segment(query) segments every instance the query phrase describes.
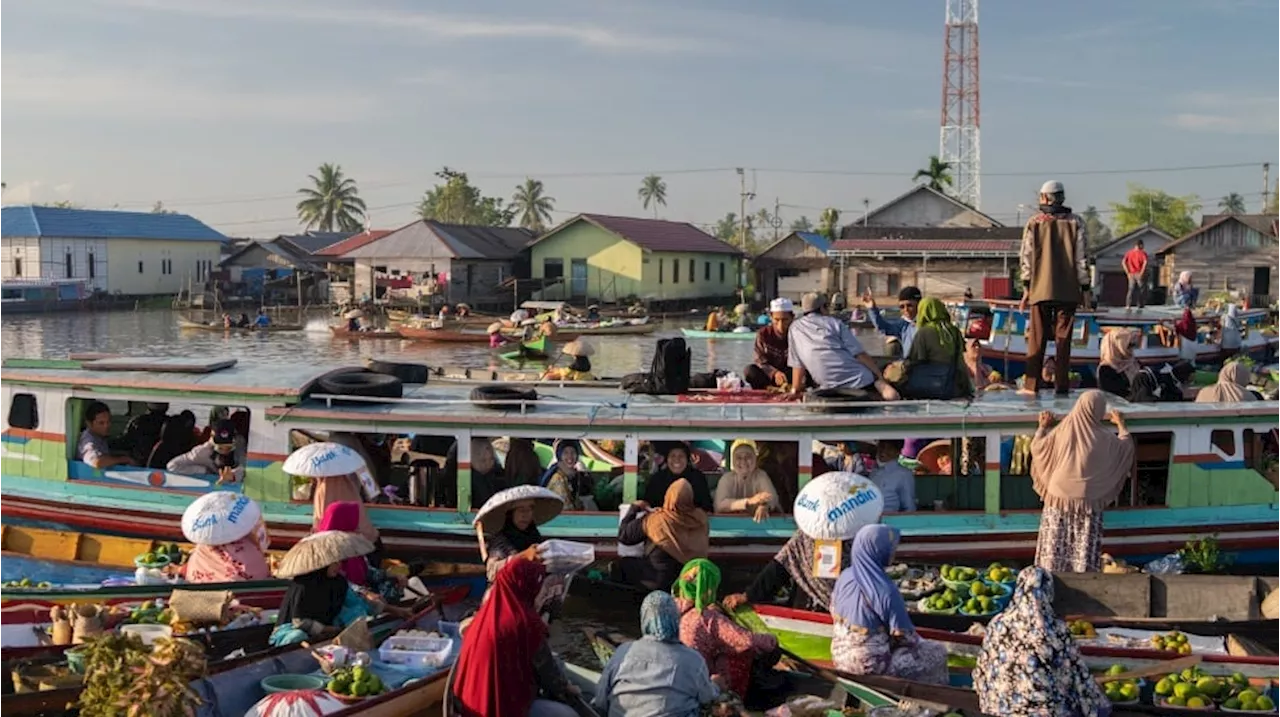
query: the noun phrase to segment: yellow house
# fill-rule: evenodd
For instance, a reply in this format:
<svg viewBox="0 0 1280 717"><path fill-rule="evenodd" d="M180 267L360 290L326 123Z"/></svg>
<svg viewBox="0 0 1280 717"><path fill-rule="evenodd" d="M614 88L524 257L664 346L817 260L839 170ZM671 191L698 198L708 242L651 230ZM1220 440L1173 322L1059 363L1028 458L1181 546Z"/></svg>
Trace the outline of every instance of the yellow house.
<svg viewBox="0 0 1280 717"><path fill-rule="evenodd" d="M728 297L738 290L742 255L740 250L686 223L591 214L580 214L544 234L530 247L531 275L534 279L564 280L543 290L542 298L550 300L587 299L618 301L631 297L651 301Z"/></svg>

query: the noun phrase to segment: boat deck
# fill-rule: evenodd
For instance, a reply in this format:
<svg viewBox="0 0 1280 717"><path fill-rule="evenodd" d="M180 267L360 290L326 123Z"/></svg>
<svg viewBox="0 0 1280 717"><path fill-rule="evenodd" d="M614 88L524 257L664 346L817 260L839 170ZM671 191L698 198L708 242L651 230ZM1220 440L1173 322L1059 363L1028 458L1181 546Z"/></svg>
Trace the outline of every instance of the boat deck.
<svg viewBox="0 0 1280 717"><path fill-rule="evenodd" d="M211 357L203 359L184 359L168 357L110 357L88 360L7 360L3 362L4 380L20 384L31 384L172 392L186 394L252 395L257 397L286 399L299 397L320 377L343 366L339 365L326 366L313 363L265 364L242 363L231 357Z"/></svg>

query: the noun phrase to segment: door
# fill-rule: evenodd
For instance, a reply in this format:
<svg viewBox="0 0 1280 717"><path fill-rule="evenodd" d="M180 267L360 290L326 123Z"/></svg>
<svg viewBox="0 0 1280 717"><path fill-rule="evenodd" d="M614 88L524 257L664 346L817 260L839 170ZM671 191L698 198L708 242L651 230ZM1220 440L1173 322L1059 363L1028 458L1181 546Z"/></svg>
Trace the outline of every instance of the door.
<svg viewBox="0 0 1280 717"><path fill-rule="evenodd" d="M587 295L588 281L588 268L586 259L571 259L571 295L576 298L584 297Z"/></svg>
<svg viewBox="0 0 1280 717"><path fill-rule="evenodd" d="M1128 278L1123 272L1104 272L1102 276L1100 303L1109 306L1124 306L1127 297L1128 285Z"/></svg>
<svg viewBox="0 0 1280 717"><path fill-rule="evenodd" d="M1252 293L1256 296L1264 297L1271 294L1271 286L1270 277L1271 267L1255 267L1253 273L1253 288Z"/></svg>

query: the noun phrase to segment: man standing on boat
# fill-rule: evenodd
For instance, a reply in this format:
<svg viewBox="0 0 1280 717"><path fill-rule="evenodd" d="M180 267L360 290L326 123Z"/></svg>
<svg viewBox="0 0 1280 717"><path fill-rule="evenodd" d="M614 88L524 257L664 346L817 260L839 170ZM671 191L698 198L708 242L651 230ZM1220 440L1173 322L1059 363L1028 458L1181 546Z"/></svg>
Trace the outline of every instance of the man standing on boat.
<svg viewBox="0 0 1280 717"><path fill-rule="evenodd" d="M890 319L883 317L869 288L864 294L863 302L876 329L888 338L896 338L900 342L904 356L909 354L916 331L915 319L923 293L915 286L908 286L901 289L898 296L898 304L901 314L901 319Z"/></svg>
<svg viewBox="0 0 1280 717"><path fill-rule="evenodd" d="M792 368L792 394L803 394L808 376L820 389L846 388L876 390L884 400L898 400L898 393L884 379L874 360L868 355L845 322L825 314L826 301L823 295L809 292L802 299L802 317L793 322L788 333L788 363Z"/></svg>
<svg viewBox="0 0 1280 717"><path fill-rule="evenodd" d="M1020 393L1038 394L1045 351L1051 332L1056 346L1055 392L1059 395L1068 394L1072 332L1076 308L1086 302L1090 287L1090 280L1086 259L1087 236L1083 220L1064 205L1065 191L1062 182L1051 180L1043 184L1039 193L1039 212L1031 217L1025 228L1020 249L1020 265L1023 290L1020 309L1024 311L1030 306L1024 386Z"/></svg>
<svg viewBox="0 0 1280 717"><path fill-rule="evenodd" d="M1145 302L1145 283L1149 257L1144 248L1143 240L1138 240L1133 248L1125 254L1122 260L1123 268L1128 279L1128 291L1126 297L1126 310L1130 310L1135 304L1138 309L1144 308Z"/></svg>

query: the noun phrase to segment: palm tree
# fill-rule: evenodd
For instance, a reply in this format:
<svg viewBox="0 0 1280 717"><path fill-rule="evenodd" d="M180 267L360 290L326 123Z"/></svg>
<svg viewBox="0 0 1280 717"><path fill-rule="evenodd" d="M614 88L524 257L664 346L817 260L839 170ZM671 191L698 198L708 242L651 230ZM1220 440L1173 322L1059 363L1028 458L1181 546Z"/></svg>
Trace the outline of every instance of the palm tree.
<svg viewBox="0 0 1280 717"><path fill-rule="evenodd" d="M344 176L340 165L325 163L319 167L319 176L308 175L314 187L304 187L297 191L304 197L297 205L297 212L306 229L315 228L325 232L342 231L357 231L361 229L366 211L365 202L359 197L355 180Z"/></svg>
<svg viewBox="0 0 1280 717"><path fill-rule="evenodd" d="M793 221L789 229L794 232L812 232L813 226L810 220L807 216L801 216L801 217Z"/></svg>
<svg viewBox="0 0 1280 717"><path fill-rule="evenodd" d="M643 178L641 187L638 191L638 195L642 202L643 207L647 209L652 205L656 220L659 205L666 206L665 196L667 187L661 177L654 173Z"/></svg>
<svg viewBox="0 0 1280 717"><path fill-rule="evenodd" d="M540 234L545 230L551 221L551 212L554 208L555 198L544 195L543 181L527 178L522 185L517 185L510 207L520 218L520 226Z"/></svg>
<svg viewBox="0 0 1280 717"><path fill-rule="evenodd" d="M913 177L913 182L926 179L930 188L939 192L945 192L947 187L953 185L953 179L950 173L951 167L950 163L942 161L935 155L930 157L928 169L919 169Z"/></svg>
<svg viewBox="0 0 1280 717"><path fill-rule="evenodd" d="M818 233L824 235L830 240L835 240L840 217L840 212L834 208L828 208L823 210L820 215Z"/></svg>
<svg viewBox="0 0 1280 717"><path fill-rule="evenodd" d="M1237 192L1232 192L1223 197L1217 206L1226 214L1244 214L1246 210L1244 197Z"/></svg>

